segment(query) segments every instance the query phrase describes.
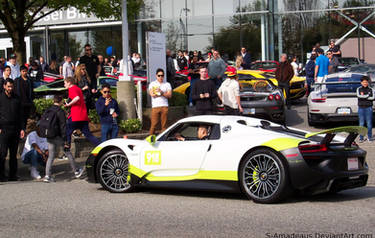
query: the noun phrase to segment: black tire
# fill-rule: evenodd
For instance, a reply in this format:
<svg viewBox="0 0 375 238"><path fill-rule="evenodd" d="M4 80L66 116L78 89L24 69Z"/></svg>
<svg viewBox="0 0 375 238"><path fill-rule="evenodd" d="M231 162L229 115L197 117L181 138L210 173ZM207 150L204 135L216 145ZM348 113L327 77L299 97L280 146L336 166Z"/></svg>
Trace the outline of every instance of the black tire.
<svg viewBox="0 0 375 238"><path fill-rule="evenodd" d="M274 152L268 149L258 149L248 154L242 161L240 166L239 175L240 184L242 191L246 194L248 198L258 203L273 203L281 201L287 197L292 190L290 186L288 170L280 157Z"/></svg>
<svg viewBox="0 0 375 238"><path fill-rule="evenodd" d="M113 150L106 153L99 159L96 169L96 172L98 180L103 187L105 189L110 192L115 193L121 193L130 192L135 188L130 181L130 175L128 171L129 167L129 162L126 156L122 151L117 149L118 150Z"/></svg>
<svg viewBox="0 0 375 238"><path fill-rule="evenodd" d="M312 120L311 115L311 113L309 113L309 108L307 108L307 113L308 125L311 126L317 126L318 123Z"/></svg>

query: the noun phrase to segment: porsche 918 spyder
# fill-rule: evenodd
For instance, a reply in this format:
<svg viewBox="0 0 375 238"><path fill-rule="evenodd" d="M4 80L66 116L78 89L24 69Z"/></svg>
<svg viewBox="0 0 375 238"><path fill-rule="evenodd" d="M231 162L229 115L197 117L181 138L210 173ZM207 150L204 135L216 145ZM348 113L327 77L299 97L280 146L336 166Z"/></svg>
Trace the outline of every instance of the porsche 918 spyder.
<svg viewBox="0 0 375 238"><path fill-rule="evenodd" d="M147 185L189 187L207 190L222 190L241 191L257 203L274 203L286 198L292 191L297 190L312 194L328 192L334 192L366 185L368 177L368 167L366 161L366 151L362 150L354 141L358 134L366 134L367 128L354 126L330 129L315 133L311 133L283 126L260 119L238 116L195 116L178 121L158 136L150 136L144 140L122 139L113 139L102 143L92 151L86 162L87 173L89 182L99 182L103 188L111 192L129 192L138 187ZM200 136L203 132L204 137Z"/></svg>

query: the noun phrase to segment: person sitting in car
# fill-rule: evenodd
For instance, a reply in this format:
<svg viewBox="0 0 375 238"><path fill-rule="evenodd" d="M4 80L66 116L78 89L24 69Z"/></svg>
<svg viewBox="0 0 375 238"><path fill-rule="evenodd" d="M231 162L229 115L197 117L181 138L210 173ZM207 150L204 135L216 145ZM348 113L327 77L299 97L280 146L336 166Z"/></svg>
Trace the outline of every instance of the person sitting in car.
<svg viewBox="0 0 375 238"><path fill-rule="evenodd" d="M178 141L193 140L207 140L209 136L209 126L205 125L200 125L197 130L197 137L193 138L187 138L183 137L180 133L176 133L175 136L175 137Z"/></svg>

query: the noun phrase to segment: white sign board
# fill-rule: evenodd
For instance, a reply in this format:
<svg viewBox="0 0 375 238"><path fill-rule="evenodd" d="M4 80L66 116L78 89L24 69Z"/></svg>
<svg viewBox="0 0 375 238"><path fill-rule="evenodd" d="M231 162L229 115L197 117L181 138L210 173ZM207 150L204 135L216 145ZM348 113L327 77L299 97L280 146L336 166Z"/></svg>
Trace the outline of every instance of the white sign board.
<svg viewBox="0 0 375 238"><path fill-rule="evenodd" d="M153 81L156 80L156 70L159 68L163 69L165 73L165 77L164 80L166 80L166 44L165 35L164 33L152 32L146 32L146 51L147 73L147 77L148 83Z"/></svg>

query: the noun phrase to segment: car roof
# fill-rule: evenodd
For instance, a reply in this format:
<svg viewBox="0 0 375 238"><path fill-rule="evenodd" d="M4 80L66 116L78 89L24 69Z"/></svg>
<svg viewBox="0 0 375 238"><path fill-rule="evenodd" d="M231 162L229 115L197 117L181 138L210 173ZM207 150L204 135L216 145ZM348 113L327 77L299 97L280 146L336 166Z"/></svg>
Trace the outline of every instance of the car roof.
<svg viewBox="0 0 375 238"><path fill-rule="evenodd" d="M240 120L244 120L244 119L249 122L251 122L255 124L260 124L261 119L249 117L240 116L222 115L200 115L198 116L194 116L181 119L179 122L200 122L215 123L220 124L220 122L224 119L228 122L237 123L239 119Z"/></svg>

